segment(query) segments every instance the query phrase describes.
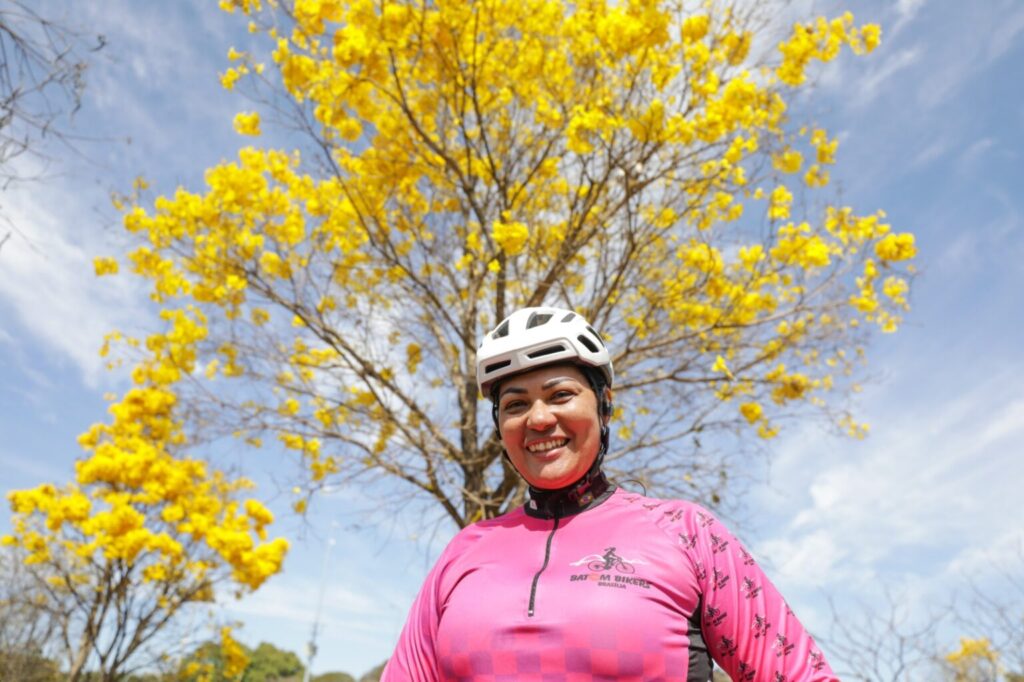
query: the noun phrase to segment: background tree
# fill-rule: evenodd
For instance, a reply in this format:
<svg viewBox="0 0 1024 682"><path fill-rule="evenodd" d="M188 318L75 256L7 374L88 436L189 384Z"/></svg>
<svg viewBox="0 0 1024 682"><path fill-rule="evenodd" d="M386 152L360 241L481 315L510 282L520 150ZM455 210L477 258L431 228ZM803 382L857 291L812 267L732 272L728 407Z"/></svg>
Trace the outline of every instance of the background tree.
<svg viewBox="0 0 1024 682"><path fill-rule="evenodd" d="M30 167L16 163L17 158L27 155L37 161L47 159L44 149L47 140L58 140L70 146L72 139L66 125L81 104L89 53L101 49L106 42L102 36L88 38L68 27L40 14L27 3L17 0L5 0L0 6L0 191L5 190L11 182L38 177L43 169L41 165ZM0 229L0 248L10 238L14 225L10 230ZM6 219L0 209L0 220Z"/></svg>
<svg viewBox="0 0 1024 682"><path fill-rule="evenodd" d="M494 0L477 2L224 0L270 38L285 100L271 100L276 118L308 135L314 154L245 148L236 160L208 169L205 191L125 201L125 226L141 243L125 258L134 272L152 280L152 294L168 316L185 315L203 328L187 349L206 366L175 389L192 410L190 427L207 434L234 433L257 445L270 434L303 461L307 491L331 481L399 479L462 525L503 512L523 499L523 484L506 463L473 377L479 335L517 307L546 303L576 309L605 334L615 354L618 431L608 465L659 493L690 496L714 505L726 481L734 446L721 435L773 437L785 420L817 411L856 436L864 432L842 405L854 385L863 343L874 328L893 331L908 300L904 263L914 255L913 235L893 232L881 212L864 214L830 202L826 187L838 142L812 121L793 121L790 102L805 85L811 63L832 61L845 48L869 53L880 41L877 26L856 27L850 14L795 24L780 43L766 20L777 6L749 2ZM231 50L222 82L229 89L266 77L256 56ZM238 133L258 136L262 118L255 110L235 117ZM99 272L116 271L115 260L101 260Z"/></svg>
<svg viewBox="0 0 1024 682"><path fill-rule="evenodd" d="M0 681L11 680L26 682L50 682L56 679L58 672L57 664L48 657L53 650L54 631L53 622L45 611L32 599L31 581L24 567L10 550L0 552Z"/></svg>
<svg viewBox="0 0 1024 682"><path fill-rule="evenodd" d="M356 682L355 678L348 673L336 672L331 672L318 675L312 677L313 682Z"/></svg>
<svg viewBox="0 0 1024 682"><path fill-rule="evenodd" d="M250 662L243 676L243 682L301 682L304 668L300 658L294 652L282 650L267 642L261 642L250 655Z"/></svg>
<svg viewBox="0 0 1024 682"><path fill-rule="evenodd" d="M261 642L254 650L236 643L226 646L223 640L203 643L181 662L179 675L175 678L181 682L202 682L206 680L236 679L242 682L300 682L305 668L298 656L293 652L281 649L270 643ZM235 657L239 663L233 669L229 669L230 651L236 650Z"/></svg>
<svg viewBox="0 0 1024 682"><path fill-rule="evenodd" d="M869 606L838 608L831 600L832 622L827 641L833 668L842 679L866 682L901 682L920 679L933 679L940 675L938 633L941 625L950 615L949 611L913 616L900 600L886 590L885 600Z"/></svg>
<svg viewBox="0 0 1024 682"><path fill-rule="evenodd" d="M991 642L986 638L975 639L962 637L958 648L944 657L948 670L947 679L953 682L996 682L1000 677L999 653L993 648Z"/></svg>
<svg viewBox="0 0 1024 682"><path fill-rule="evenodd" d="M951 647L942 658L948 680L1004 680L1008 682L1024 682L1024 582L1021 578L1024 565L1024 548L1018 545L1015 554L1009 562L996 562L992 578L983 586L973 578L965 582L964 593L954 609L957 628L962 635L957 646Z"/></svg>
<svg viewBox="0 0 1024 682"><path fill-rule="evenodd" d="M288 544L282 539L267 540L266 527L274 517L256 499L242 499L242 493L253 485L244 478L233 478L182 452L189 445L182 431L173 386L182 376L180 345L196 328L184 317L167 317L168 332L149 336L150 359L133 370L134 385L110 409L112 420L94 425L78 439L88 455L77 462L74 481L62 487L49 484L10 493L13 532L1 541L17 549L29 581L24 590L25 598L44 613L55 634L68 682L84 679L87 667L94 667L101 682L120 680L137 667L154 662L162 651L152 651L151 661L141 656L147 645L154 645L189 605L212 601L221 589L231 586L237 594L255 589L279 570Z"/></svg>

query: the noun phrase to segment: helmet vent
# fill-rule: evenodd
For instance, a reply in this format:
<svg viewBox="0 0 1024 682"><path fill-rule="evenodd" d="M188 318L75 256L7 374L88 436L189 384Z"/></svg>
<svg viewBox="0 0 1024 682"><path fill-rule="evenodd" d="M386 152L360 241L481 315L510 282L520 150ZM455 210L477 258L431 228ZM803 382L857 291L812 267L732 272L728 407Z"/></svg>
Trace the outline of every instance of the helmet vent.
<svg viewBox="0 0 1024 682"><path fill-rule="evenodd" d="M508 336L509 332L509 322L507 319L492 333L492 338L496 339Z"/></svg>
<svg viewBox="0 0 1024 682"><path fill-rule="evenodd" d="M594 328L588 325L586 328L589 331L602 347L604 347L604 344L600 334L593 329ZM593 348L594 352L598 352L596 348ZM585 344L589 346L590 348L590 344Z"/></svg>
<svg viewBox="0 0 1024 682"><path fill-rule="evenodd" d="M598 353L599 351L598 347L594 343L591 339L587 338L587 336L581 334L577 337L580 342L588 349L593 353Z"/></svg>
<svg viewBox="0 0 1024 682"><path fill-rule="evenodd" d="M526 355L530 359L534 359L536 358L554 354L565 350L564 346L560 344L556 344L533 352Z"/></svg>
<svg viewBox="0 0 1024 682"><path fill-rule="evenodd" d="M486 365L485 369L485 373L490 374L490 373L501 369L507 367L511 364L511 360L508 359Z"/></svg>
<svg viewBox="0 0 1024 682"><path fill-rule="evenodd" d="M529 317L526 325L526 329L529 329L546 324L551 318L553 314L547 313L538 313L534 312Z"/></svg>
<svg viewBox="0 0 1024 682"><path fill-rule="evenodd" d="M573 312L569 312L568 314L563 317L560 321L563 323L566 323L570 321L576 317L576 314Z"/></svg>

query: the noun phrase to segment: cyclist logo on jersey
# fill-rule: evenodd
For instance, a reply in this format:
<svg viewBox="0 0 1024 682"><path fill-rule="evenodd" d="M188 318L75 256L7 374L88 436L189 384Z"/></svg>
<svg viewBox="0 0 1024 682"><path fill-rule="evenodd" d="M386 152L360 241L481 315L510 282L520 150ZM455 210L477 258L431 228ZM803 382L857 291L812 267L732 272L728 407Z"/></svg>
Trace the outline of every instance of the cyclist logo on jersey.
<svg viewBox="0 0 1024 682"><path fill-rule="evenodd" d="M775 654L777 658L789 655L795 647L795 644L788 643L788 638L781 634L777 634L775 642L773 646L776 650Z"/></svg>
<svg viewBox="0 0 1024 682"><path fill-rule="evenodd" d="M720 653L725 657L730 657L736 654L737 648L737 644L727 636L722 636L719 648Z"/></svg>
<svg viewBox="0 0 1024 682"><path fill-rule="evenodd" d="M710 533L710 536L713 554L719 553L725 550L730 542L713 533Z"/></svg>
<svg viewBox="0 0 1024 682"><path fill-rule="evenodd" d="M744 682L748 682L755 679L756 670L745 662L741 661L738 670L740 680Z"/></svg>
<svg viewBox="0 0 1024 682"><path fill-rule="evenodd" d="M772 682L786 682L786 676L776 670L772 679Z"/></svg>
<svg viewBox="0 0 1024 682"><path fill-rule="evenodd" d="M709 605L706 610L705 617L705 623L709 624L714 627L719 626L727 618L727 613L723 610Z"/></svg>
<svg viewBox="0 0 1024 682"><path fill-rule="evenodd" d="M743 564L749 566L754 565L755 561L747 550L741 546L740 551L743 558Z"/></svg>
<svg viewBox="0 0 1024 682"><path fill-rule="evenodd" d="M628 559L621 557L616 554L616 546L606 547L602 555L590 554L570 565L577 566L585 564L590 571L604 573L614 570L620 573L627 574L631 574L635 573L635 568L634 564L643 564L648 562L638 559Z"/></svg>
<svg viewBox="0 0 1024 682"><path fill-rule="evenodd" d="M700 511L697 511L696 514L698 517L701 527L705 527L709 526L713 523L715 519L710 515Z"/></svg>
<svg viewBox="0 0 1024 682"><path fill-rule="evenodd" d="M696 535L690 536L685 533L679 533L678 536L681 544L684 549L692 549L696 546L697 540Z"/></svg>
<svg viewBox="0 0 1024 682"><path fill-rule="evenodd" d="M816 651L810 652L811 666L812 670L816 672L821 670L825 666L825 662L823 656L820 652Z"/></svg>
<svg viewBox="0 0 1024 682"><path fill-rule="evenodd" d="M767 618L755 613L752 629L754 630L754 635L755 639L766 637L771 624L765 619Z"/></svg>
<svg viewBox="0 0 1024 682"><path fill-rule="evenodd" d="M743 580L742 587L745 593L745 597L748 599L756 598L761 591L761 587L757 585L751 578L745 577Z"/></svg>
<svg viewBox="0 0 1024 682"><path fill-rule="evenodd" d="M717 591L719 589L724 588L731 576L715 568L713 568L713 589Z"/></svg>

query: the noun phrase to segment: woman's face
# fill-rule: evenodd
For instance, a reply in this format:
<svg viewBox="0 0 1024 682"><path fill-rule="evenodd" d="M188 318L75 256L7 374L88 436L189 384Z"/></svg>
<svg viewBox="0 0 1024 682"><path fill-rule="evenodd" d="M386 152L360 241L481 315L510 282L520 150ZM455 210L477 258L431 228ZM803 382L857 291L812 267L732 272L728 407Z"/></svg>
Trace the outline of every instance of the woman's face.
<svg viewBox="0 0 1024 682"><path fill-rule="evenodd" d="M593 463L600 448L600 426L596 397L582 371L574 365L563 364L543 367L506 378L500 385L498 396L498 417L502 442L515 468L533 487L541 489L555 489L567 486L583 476Z"/></svg>

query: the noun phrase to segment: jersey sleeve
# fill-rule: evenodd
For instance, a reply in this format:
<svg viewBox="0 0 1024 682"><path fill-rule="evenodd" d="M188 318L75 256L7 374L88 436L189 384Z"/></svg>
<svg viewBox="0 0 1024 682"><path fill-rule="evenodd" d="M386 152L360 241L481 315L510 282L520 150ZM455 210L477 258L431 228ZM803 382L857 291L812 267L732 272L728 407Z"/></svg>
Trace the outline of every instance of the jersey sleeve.
<svg viewBox="0 0 1024 682"><path fill-rule="evenodd" d="M738 682L761 680L776 682L838 682L822 653L780 594L750 554L719 520L706 510L694 505L690 513L683 516L681 527L677 527L678 539L689 559L701 595L700 618L703 637L715 662Z"/></svg>
<svg viewBox="0 0 1024 682"><path fill-rule="evenodd" d="M434 682L440 679L436 647L438 627L442 608L441 581L452 548L450 544L427 576L411 608L393 654L382 672L381 682Z"/></svg>

